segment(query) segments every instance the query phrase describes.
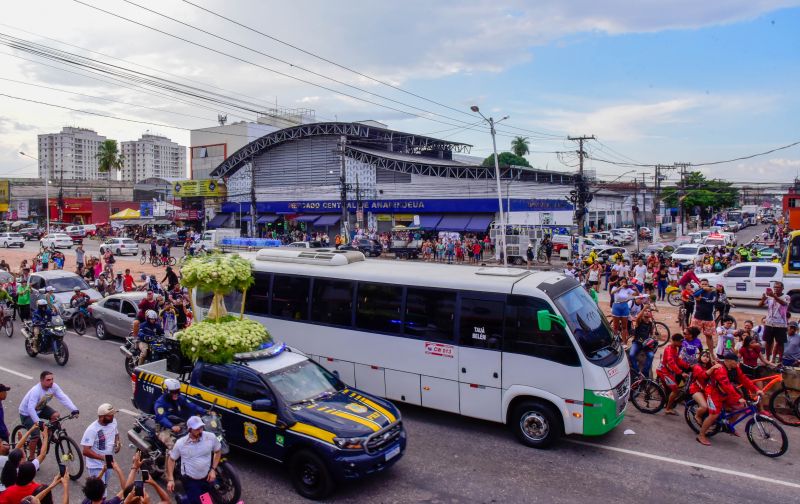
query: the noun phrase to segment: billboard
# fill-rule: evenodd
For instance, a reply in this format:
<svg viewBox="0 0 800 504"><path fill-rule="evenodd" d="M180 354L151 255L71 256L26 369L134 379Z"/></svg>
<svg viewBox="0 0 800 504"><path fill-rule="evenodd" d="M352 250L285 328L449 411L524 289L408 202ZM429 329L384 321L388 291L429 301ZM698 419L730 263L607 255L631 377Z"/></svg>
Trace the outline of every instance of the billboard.
<svg viewBox="0 0 800 504"><path fill-rule="evenodd" d="M10 191L10 185L8 180L0 180L0 212L5 212L9 211Z"/></svg>
<svg viewBox="0 0 800 504"><path fill-rule="evenodd" d="M202 179L198 180L184 180L173 182L173 193L174 197L179 197L183 198L192 197L224 197L227 195L226 186L212 179Z"/></svg>
<svg viewBox="0 0 800 504"><path fill-rule="evenodd" d="M25 219L29 218L29 200L21 200L16 202L17 218L20 219Z"/></svg>

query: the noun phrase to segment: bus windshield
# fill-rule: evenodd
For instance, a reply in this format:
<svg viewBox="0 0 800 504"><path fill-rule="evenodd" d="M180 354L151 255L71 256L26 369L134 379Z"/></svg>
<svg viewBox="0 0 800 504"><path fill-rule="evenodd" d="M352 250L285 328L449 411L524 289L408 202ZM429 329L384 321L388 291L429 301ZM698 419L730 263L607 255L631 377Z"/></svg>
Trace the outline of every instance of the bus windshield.
<svg viewBox="0 0 800 504"><path fill-rule="evenodd" d="M620 347L611 330L606 319L584 288L577 287L554 299L554 303L573 334L585 356L590 360L600 365L615 363L620 355Z"/></svg>

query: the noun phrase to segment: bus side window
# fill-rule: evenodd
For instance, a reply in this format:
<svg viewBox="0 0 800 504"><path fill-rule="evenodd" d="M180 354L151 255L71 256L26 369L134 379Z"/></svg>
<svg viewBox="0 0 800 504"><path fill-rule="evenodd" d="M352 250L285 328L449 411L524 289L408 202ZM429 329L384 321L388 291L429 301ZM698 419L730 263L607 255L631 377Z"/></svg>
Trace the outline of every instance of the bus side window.
<svg viewBox="0 0 800 504"><path fill-rule="evenodd" d="M495 301L466 298L462 297L461 302L459 338L459 345L464 346L485 349L500 350L502 346L502 341L504 306L503 301Z"/></svg>
<svg viewBox="0 0 800 504"><path fill-rule="evenodd" d="M274 316L296 320L308 320L308 303L310 282L310 278L285 275L275 275L273 282L272 296L271 313Z"/></svg>
<svg viewBox="0 0 800 504"><path fill-rule="evenodd" d="M789 247L788 268L791 271L796 271L800 270L800 235L793 238Z"/></svg>
<svg viewBox="0 0 800 504"><path fill-rule="evenodd" d="M506 328L504 346L504 352L516 353L540 358L571 366L580 366L580 361L576 349L564 330L559 324L552 324L551 330L547 332L539 330L537 320L537 312L543 309L551 311L550 307L544 302L534 298L518 296L510 296L506 309Z"/></svg>
<svg viewBox="0 0 800 504"><path fill-rule="evenodd" d="M453 337L455 304L456 304L456 293L434 289L412 288L407 288L404 331L406 335L436 341L452 341Z"/></svg>
<svg viewBox="0 0 800 504"><path fill-rule="evenodd" d="M354 282L342 280L332 280L316 278L313 284L312 293L311 320L327 324L350 327L352 323L353 292Z"/></svg>
<svg viewBox="0 0 800 504"><path fill-rule="evenodd" d="M263 272L254 272L254 282L247 292L245 304L245 312L259 315L267 315L269 312L269 294L271 279L271 274Z"/></svg>
<svg viewBox="0 0 800 504"><path fill-rule="evenodd" d="M386 333L400 333L402 328L402 315L401 311L403 288L399 286L363 282L358 284L356 315L356 327L363 329Z"/></svg>

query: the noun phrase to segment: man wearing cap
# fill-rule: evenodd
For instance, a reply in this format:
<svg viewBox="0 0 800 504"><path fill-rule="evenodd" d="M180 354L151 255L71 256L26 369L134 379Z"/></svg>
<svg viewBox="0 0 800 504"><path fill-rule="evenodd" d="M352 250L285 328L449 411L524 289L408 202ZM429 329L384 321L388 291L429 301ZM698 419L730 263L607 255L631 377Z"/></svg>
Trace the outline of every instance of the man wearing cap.
<svg viewBox="0 0 800 504"><path fill-rule="evenodd" d="M0 440L7 442L9 442L9 432L6 425L4 421L4 412L2 403L7 397L7 392L11 389L3 384L0 384Z"/></svg>
<svg viewBox="0 0 800 504"><path fill-rule="evenodd" d="M81 440L82 451L85 461L89 477L98 477L106 465L105 457L118 452L121 445L116 421L114 417L117 411L109 402L99 405L97 412L98 419L90 424L85 431ZM107 484L107 471L103 475L103 481Z"/></svg>
<svg viewBox="0 0 800 504"><path fill-rule="evenodd" d="M204 424L200 416L191 416L186 423L190 433L177 441L168 456L166 474L168 479L167 488L170 492L174 492L175 486L173 477L176 460L181 459L181 479L189 504L200 504L200 496L210 490L210 482L214 481L217 476L216 472L221 456L221 444L215 435L204 431Z"/></svg>

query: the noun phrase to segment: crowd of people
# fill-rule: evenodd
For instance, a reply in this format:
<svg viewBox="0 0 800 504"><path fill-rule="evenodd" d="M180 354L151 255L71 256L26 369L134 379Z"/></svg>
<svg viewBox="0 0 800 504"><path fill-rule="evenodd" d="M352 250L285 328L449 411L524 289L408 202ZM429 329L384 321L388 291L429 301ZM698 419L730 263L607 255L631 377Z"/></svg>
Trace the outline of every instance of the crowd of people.
<svg viewBox="0 0 800 504"><path fill-rule="evenodd" d="M119 410L109 403L99 404L96 419L87 425L79 443L87 474L82 484L83 504L127 504L170 503L173 495L176 502L184 504L199 504L206 501L220 461L221 445L215 435L204 432L203 409L186 401L180 394L180 384L175 380L168 380L165 392L155 405L155 417L160 428L159 437L167 448L165 489L143 467L143 461L138 450L133 456L126 476L117 458L122 446L116 416ZM22 398L18 411L20 423L26 430L16 439L11 439L4 418L2 404L11 388L0 383L0 504L69 503L70 476L65 465L58 461L56 475L49 485L39 481L37 475L45 463L52 432L64 419L49 403L54 399L71 411L69 418L79 418L80 412L68 395L59 387L52 372L43 370L38 381ZM177 492L174 475L180 473L181 491ZM175 462L179 458L182 462L180 469L175 471ZM117 485L109 481L112 473L116 475ZM110 490L116 486L119 491Z"/></svg>

